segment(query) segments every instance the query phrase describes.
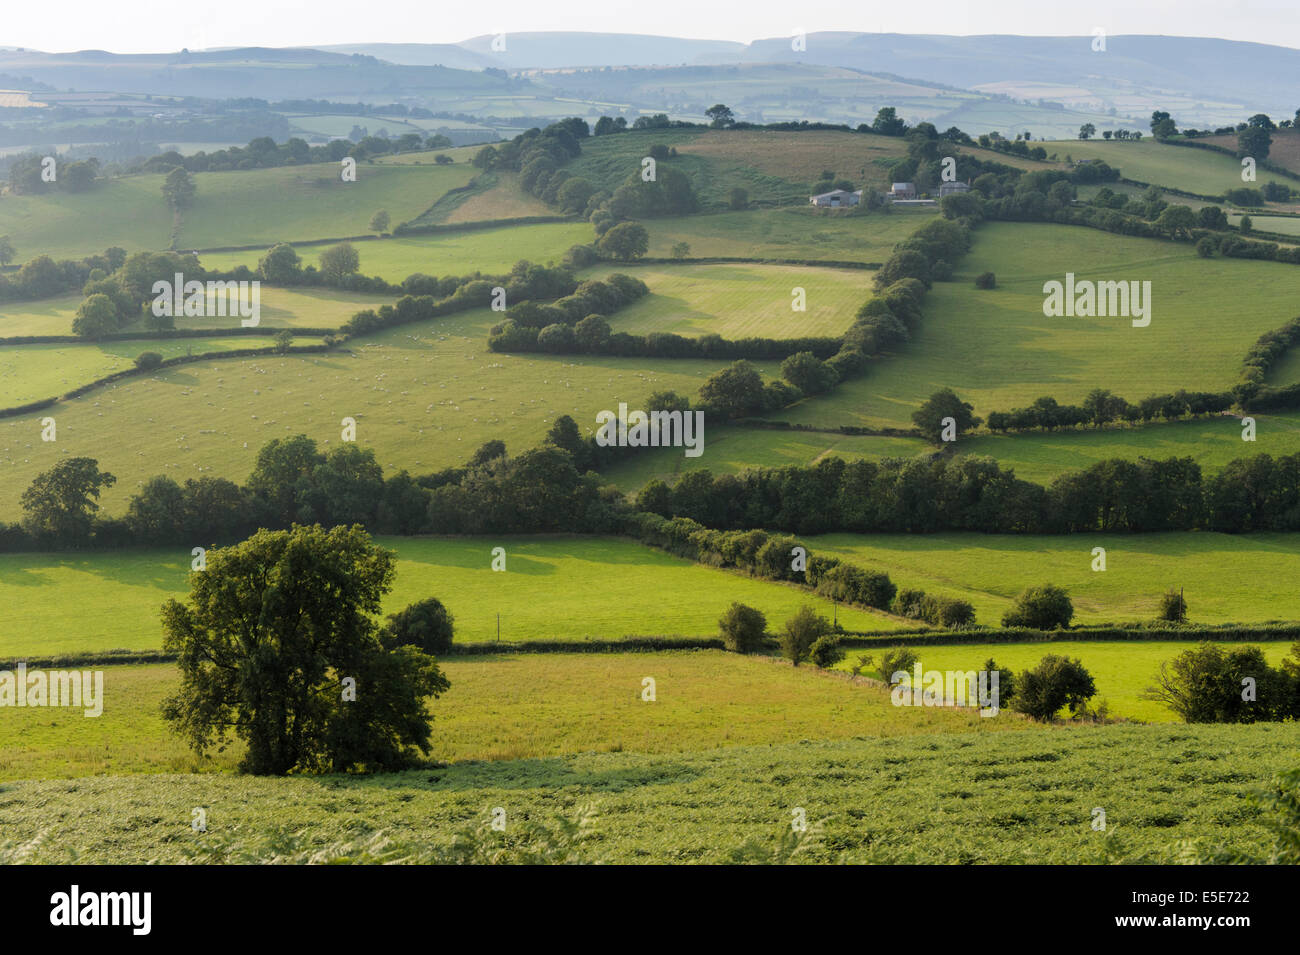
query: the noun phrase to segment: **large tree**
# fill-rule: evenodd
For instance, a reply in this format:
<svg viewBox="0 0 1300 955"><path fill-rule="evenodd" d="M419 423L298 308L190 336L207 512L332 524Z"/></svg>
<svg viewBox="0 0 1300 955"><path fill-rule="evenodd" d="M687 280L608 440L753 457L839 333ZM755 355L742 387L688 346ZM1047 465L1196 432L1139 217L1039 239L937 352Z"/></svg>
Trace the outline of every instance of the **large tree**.
<svg viewBox="0 0 1300 955"><path fill-rule="evenodd" d="M349 275L356 273L359 268L359 255L356 249L349 243L345 242L333 246L321 253L320 258L320 271L330 283L338 284Z"/></svg>
<svg viewBox="0 0 1300 955"><path fill-rule="evenodd" d="M196 193L196 185L190 173L182 167L176 167L167 175L162 188L163 195L169 207L176 211L192 206Z"/></svg>
<svg viewBox="0 0 1300 955"><path fill-rule="evenodd" d="M391 769L409 762L415 751L428 752L432 720L425 703L450 687L433 659L413 646L384 647L374 618L394 576L394 554L375 546L362 528L295 527L290 531L260 531L239 545L209 551L206 570L192 575L187 602L169 600L163 608L164 647L177 655L182 685L163 707L164 718L199 755L226 744L231 732L247 745L240 769L256 774Z"/></svg>
<svg viewBox="0 0 1300 955"><path fill-rule="evenodd" d="M87 457L74 457L60 462L49 470L39 474L22 494L21 503L24 511L23 526L34 535L50 538L61 544L76 544L88 538L101 491L117 482L113 474L100 471L97 460Z"/></svg>
<svg viewBox="0 0 1300 955"><path fill-rule="evenodd" d="M955 430L958 435L979 425L982 420L973 414L973 407L970 403L964 402L950 389L946 388L931 395L911 417L924 437L936 442L941 441L945 418L950 417L954 419Z"/></svg>

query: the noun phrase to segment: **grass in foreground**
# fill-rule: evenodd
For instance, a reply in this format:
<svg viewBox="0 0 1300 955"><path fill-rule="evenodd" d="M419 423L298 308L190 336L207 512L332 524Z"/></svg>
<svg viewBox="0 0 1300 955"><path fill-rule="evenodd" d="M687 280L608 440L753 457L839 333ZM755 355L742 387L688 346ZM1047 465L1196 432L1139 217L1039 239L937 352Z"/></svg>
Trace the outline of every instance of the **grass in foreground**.
<svg viewBox="0 0 1300 955"><path fill-rule="evenodd" d="M899 739L823 741L656 755L616 753L463 764L382 776L259 778L205 775L102 777L13 784L0 788L0 829L12 845L46 834L29 861L66 862L74 851L82 863L172 862L200 858L208 845L219 860L232 844L263 845L270 830L297 833L307 849L384 832L400 842L446 846L466 824L485 829L495 806L506 810L507 837L525 822L553 824L590 806L592 835L581 857L610 862L722 862L747 842L769 857L800 808L816 833L802 860L938 863L1087 863L1125 858L1172 862L1182 859L1180 843L1193 842L1203 850L1265 851L1274 841L1243 796L1294 764L1300 729L1287 725L1182 727L1115 726L984 734L940 734ZM198 835L190 828L195 806L206 809L208 833ZM1092 829L1096 808L1105 810L1106 833Z"/></svg>

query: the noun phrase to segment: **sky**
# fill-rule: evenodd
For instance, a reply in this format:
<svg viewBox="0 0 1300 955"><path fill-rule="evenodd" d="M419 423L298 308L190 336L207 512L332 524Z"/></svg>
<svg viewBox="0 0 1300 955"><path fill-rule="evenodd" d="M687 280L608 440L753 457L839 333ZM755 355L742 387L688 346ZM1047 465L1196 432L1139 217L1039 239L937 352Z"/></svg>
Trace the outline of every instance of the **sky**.
<svg viewBox="0 0 1300 955"><path fill-rule="evenodd" d="M487 34L540 31L620 32L741 41L822 30L901 33L1058 35L1089 36L1100 26L1108 35L1149 34L1216 37L1300 48L1300 8L1295 0L1099 0L1085 4L1055 0L926 0L922 3L867 3L844 0L744 0L711 0L488 0L466 4L428 0L231 0L186 4L170 0L63 0L56 5L8 0L0 17L0 45L61 52L95 48L124 53L234 46L307 46L364 42L449 43Z"/></svg>

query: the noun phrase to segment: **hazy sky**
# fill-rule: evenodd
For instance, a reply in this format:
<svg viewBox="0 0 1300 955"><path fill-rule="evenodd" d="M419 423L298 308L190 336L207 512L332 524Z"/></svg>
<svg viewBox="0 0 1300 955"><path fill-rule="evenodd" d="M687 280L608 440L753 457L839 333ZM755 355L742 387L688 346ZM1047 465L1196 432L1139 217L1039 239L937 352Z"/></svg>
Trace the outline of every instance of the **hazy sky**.
<svg viewBox="0 0 1300 955"><path fill-rule="evenodd" d="M1085 4L1060 0L929 0L918 3L850 2L846 0L752 0L703 3L698 0L515 0L463 3L429 0L246 0L180 3L175 0L63 0L58 5L6 0L0 22L0 44L54 51L105 49L117 52L165 52L187 47L316 45L357 42L454 42L482 34L553 30L638 33L742 41L820 30L956 34L1091 35L1096 26L1111 34L1155 34L1216 37L1300 47L1300 0L1099 0Z"/></svg>

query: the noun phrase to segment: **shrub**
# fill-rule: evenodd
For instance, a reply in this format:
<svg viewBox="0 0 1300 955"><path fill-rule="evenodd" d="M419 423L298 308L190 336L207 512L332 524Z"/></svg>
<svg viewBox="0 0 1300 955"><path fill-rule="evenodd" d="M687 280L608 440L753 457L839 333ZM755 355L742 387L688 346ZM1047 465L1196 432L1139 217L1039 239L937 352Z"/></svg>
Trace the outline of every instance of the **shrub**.
<svg viewBox="0 0 1300 955"><path fill-rule="evenodd" d="M1068 706L1072 714L1077 714L1081 707L1096 693L1094 680L1078 659L1072 660L1062 656L1047 655L1033 668L1018 677L1013 708L1041 722L1050 721L1063 706Z"/></svg>
<svg viewBox="0 0 1300 955"><path fill-rule="evenodd" d="M809 657L814 665L823 669L829 669L844 658L845 653L840 644L839 637L832 634L827 634L817 639L812 645L809 652Z"/></svg>
<svg viewBox="0 0 1300 955"><path fill-rule="evenodd" d="M160 366L163 360L161 353L150 351L146 351L137 356L134 362L136 368L143 370L151 370Z"/></svg>
<svg viewBox="0 0 1300 955"><path fill-rule="evenodd" d="M1187 723L1249 723L1297 716L1296 684L1287 671L1270 668L1260 647L1251 646L1226 648L1206 641L1162 664L1156 685L1145 690L1144 698L1163 703ZM1254 694L1244 692L1248 685L1253 687Z"/></svg>
<svg viewBox="0 0 1300 955"><path fill-rule="evenodd" d="M977 276L974 282L975 286L980 289L992 289L996 287L996 281L995 272L987 271Z"/></svg>
<svg viewBox="0 0 1300 955"><path fill-rule="evenodd" d="M880 669L881 679L888 683L893 683L894 674L902 672L907 674L911 680L915 666L919 659L916 653L908 648L900 646L887 649L883 652Z"/></svg>
<svg viewBox="0 0 1300 955"><path fill-rule="evenodd" d="M1157 616L1158 620L1181 623L1186 621L1187 613L1187 604L1181 592L1171 589L1161 596Z"/></svg>
<svg viewBox="0 0 1300 955"><path fill-rule="evenodd" d="M830 622L815 612L811 607L804 605L785 624L779 638L781 653L796 666L808 657L814 643L831 631Z"/></svg>
<svg viewBox="0 0 1300 955"><path fill-rule="evenodd" d="M725 648L729 651L739 653L750 653L761 646L766 630L766 619L763 613L755 609L734 601L718 622Z"/></svg>
<svg viewBox="0 0 1300 955"><path fill-rule="evenodd" d="M451 651L454 633L454 616L437 598L428 598L412 604L395 614L389 616L383 636L384 644L390 648L409 645L431 654L445 654Z"/></svg>
<svg viewBox="0 0 1300 955"><path fill-rule="evenodd" d="M1066 591L1051 584L1045 584L1039 587L1029 588L1020 595L1014 607L1003 616L1002 623L1006 627L1021 627L1046 630L1068 627L1073 615L1072 603Z"/></svg>

